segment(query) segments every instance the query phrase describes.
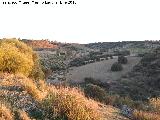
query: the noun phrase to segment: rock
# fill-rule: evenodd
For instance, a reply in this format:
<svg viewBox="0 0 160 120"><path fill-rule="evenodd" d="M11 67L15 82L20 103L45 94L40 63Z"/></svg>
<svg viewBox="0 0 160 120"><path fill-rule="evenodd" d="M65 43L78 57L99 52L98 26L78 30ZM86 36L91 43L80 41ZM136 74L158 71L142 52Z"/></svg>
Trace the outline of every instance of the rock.
<svg viewBox="0 0 160 120"><path fill-rule="evenodd" d="M121 109L121 113L125 116L129 118L132 118L133 109L129 108L127 105L123 105Z"/></svg>

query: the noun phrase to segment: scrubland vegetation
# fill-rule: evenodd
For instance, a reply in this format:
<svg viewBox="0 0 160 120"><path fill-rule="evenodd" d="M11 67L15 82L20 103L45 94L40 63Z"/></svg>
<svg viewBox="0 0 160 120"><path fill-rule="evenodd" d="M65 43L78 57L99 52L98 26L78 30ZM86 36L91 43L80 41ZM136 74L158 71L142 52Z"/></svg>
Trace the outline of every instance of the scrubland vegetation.
<svg viewBox="0 0 160 120"><path fill-rule="evenodd" d="M81 91L75 88L63 87L55 88L57 87L47 85L44 80L38 78L39 74L42 74L38 71L34 71L36 65L40 70L41 66L38 62L38 56L33 52L31 48L17 40L7 40L1 40L1 47L0 51L1 55L1 66L0 93L1 91L0 98L1 103L0 108L0 119L9 120L14 120L21 119L25 120L36 119L56 119L63 120L61 119L76 120L98 120L102 119L102 115L99 109L98 102L92 100L85 97Z"/></svg>
<svg viewBox="0 0 160 120"><path fill-rule="evenodd" d="M0 42L0 119L5 120L34 120L32 119L41 120L130 120L160 120L160 108L159 65L160 54L159 49L156 49L150 53L144 54L139 63L130 71L128 70L122 77L122 73L118 80L106 82L102 80L91 77L85 77L82 83L77 84L53 85L46 83L47 76L54 71L66 70L67 65L63 62L66 60L65 56L52 55L48 55L48 57L43 57L35 52L30 47L16 39L2 39ZM117 52L118 58L115 60L111 54L102 55L102 53L106 52L104 45L104 49L100 49L100 52L91 52L86 56L72 60L70 63L71 66L79 66L84 65L88 62L99 65L102 62L106 60L110 64L109 69L105 74L109 71L113 76L120 72L124 72L132 61L129 57L125 57L131 53L127 50ZM75 47L69 46L69 49L76 51L80 50ZM87 47L99 47L95 44L91 44ZM95 68L101 72L102 68L95 67ZM116 42L112 47L117 46ZM119 46L123 46L123 44L117 44ZM117 112L108 111L110 109Z"/></svg>

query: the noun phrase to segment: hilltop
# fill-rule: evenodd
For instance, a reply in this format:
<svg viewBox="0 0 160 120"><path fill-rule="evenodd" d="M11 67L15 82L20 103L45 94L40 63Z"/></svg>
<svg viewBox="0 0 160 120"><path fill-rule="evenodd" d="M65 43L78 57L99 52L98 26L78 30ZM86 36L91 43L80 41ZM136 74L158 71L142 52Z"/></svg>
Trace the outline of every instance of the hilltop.
<svg viewBox="0 0 160 120"><path fill-rule="evenodd" d="M34 40L22 39L23 43L24 42L31 47L36 50L41 49L57 49L58 47L58 45L56 44L57 43L51 42L48 40Z"/></svg>

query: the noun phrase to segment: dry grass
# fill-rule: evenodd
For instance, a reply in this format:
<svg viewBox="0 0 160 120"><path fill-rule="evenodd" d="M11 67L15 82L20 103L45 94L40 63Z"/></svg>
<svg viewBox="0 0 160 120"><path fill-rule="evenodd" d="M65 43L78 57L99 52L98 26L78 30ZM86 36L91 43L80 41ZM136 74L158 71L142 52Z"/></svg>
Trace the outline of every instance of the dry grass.
<svg viewBox="0 0 160 120"><path fill-rule="evenodd" d="M21 110L17 111L19 112L19 116L21 120L31 120L27 113L25 111Z"/></svg>
<svg viewBox="0 0 160 120"><path fill-rule="evenodd" d="M53 95L53 99L51 100L49 105L53 108L52 111L52 115L57 115L52 117L58 117L62 118L63 116L67 117L68 120L99 120L103 117L100 111L99 103L85 97L83 92L81 91L77 88L61 87L57 88L53 86L48 86L44 81L40 81L37 83L36 83L22 75L3 74L2 76L1 74L0 86L19 86L21 87L37 101L41 104L43 104L43 101L47 99L48 99L47 95L51 94ZM28 120L30 119L27 114L23 111L20 111L20 116L22 120ZM3 114L11 114L6 116L10 116L12 115L10 110L8 109L5 110L7 111L6 113L2 111Z"/></svg>
<svg viewBox="0 0 160 120"><path fill-rule="evenodd" d="M135 110L133 113L134 119L137 120L160 120L160 115L155 113L148 112L140 111Z"/></svg>
<svg viewBox="0 0 160 120"><path fill-rule="evenodd" d="M43 88L41 88L41 90L38 89L36 85L32 80L27 78L27 77L24 76L19 74L17 75L10 74L12 75L6 74L4 74L1 76L3 80L1 81L0 82L0 86L13 86L17 85L15 86L20 86L31 95L32 95L32 96L35 100L40 101L45 98L45 97L47 94L47 90L44 89L45 84L41 83L41 87L43 84Z"/></svg>
<svg viewBox="0 0 160 120"><path fill-rule="evenodd" d="M154 108L149 111L141 111L135 110L133 114L135 119L138 120L160 120L160 98L151 98L149 101L150 105Z"/></svg>
<svg viewBox="0 0 160 120"><path fill-rule="evenodd" d="M53 101L54 110L56 114L61 116L65 115L69 120L99 120L103 117L102 116L99 111L99 108L98 103L92 100L87 100L89 99L85 98L83 93L79 90L75 88L60 88L57 93L54 100Z"/></svg>
<svg viewBox="0 0 160 120"><path fill-rule="evenodd" d="M2 103L0 103L0 120L14 120L14 117L11 110L9 109L11 108L5 107L7 106Z"/></svg>
<svg viewBox="0 0 160 120"><path fill-rule="evenodd" d="M149 99L151 100L149 101L152 106L154 107L155 111L159 113L160 115L160 98L151 98L153 99Z"/></svg>

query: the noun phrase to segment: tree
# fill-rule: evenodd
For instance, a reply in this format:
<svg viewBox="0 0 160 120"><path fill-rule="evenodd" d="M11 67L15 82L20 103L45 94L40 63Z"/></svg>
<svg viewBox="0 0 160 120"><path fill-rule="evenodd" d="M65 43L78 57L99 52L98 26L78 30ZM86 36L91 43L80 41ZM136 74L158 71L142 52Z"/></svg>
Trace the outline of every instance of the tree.
<svg viewBox="0 0 160 120"><path fill-rule="evenodd" d="M126 57L122 56L118 56L118 63L123 64L127 64L128 61Z"/></svg>
<svg viewBox="0 0 160 120"><path fill-rule="evenodd" d="M111 67L111 71L119 71L123 70L123 68L121 64L117 62L115 62Z"/></svg>

